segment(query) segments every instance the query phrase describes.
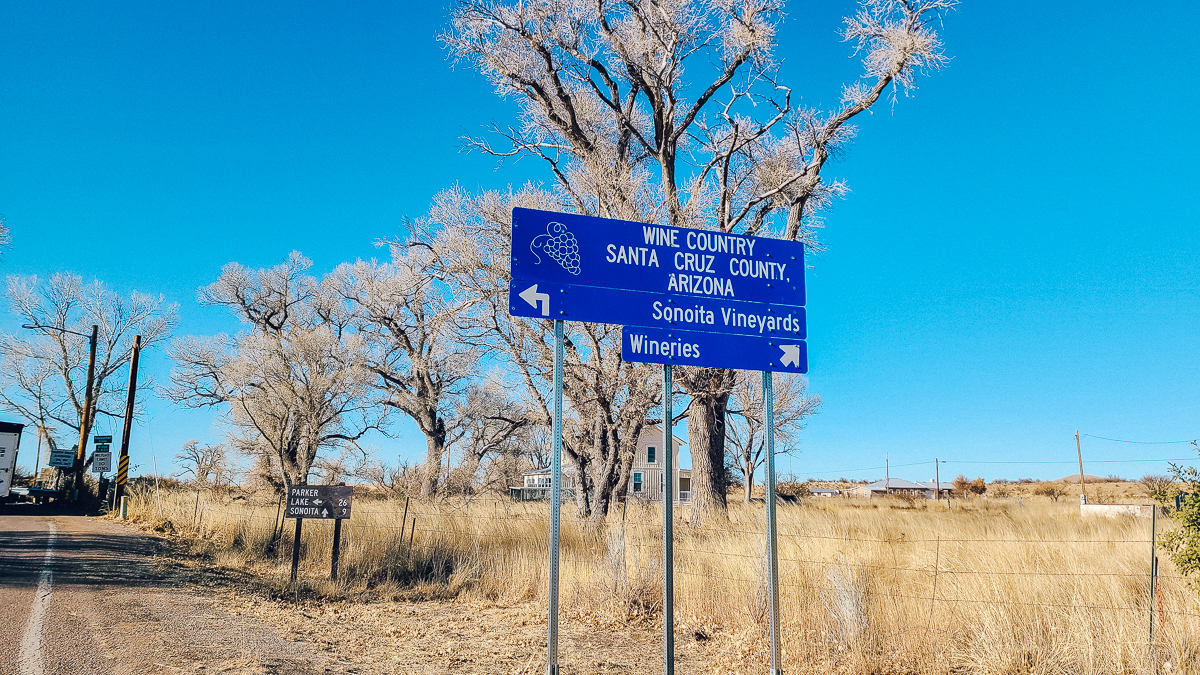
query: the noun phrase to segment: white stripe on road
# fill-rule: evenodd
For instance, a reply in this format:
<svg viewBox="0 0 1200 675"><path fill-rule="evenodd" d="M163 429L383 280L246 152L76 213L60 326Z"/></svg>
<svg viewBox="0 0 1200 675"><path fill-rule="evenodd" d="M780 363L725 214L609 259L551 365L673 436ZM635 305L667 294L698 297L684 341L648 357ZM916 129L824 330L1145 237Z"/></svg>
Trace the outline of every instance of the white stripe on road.
<svg viewBox="0 0 1200 675"><path fill-rule="evenodd" d="M42 657L42 624L45 613L49 605L52 589L52 573L50 566L53 555L53 548L56 536L56 526L50 521L46 552L43 561L44 568L40 574L37 589L22 641L18 659L18 671L20 675L43 675L45 667Z"/></svg>

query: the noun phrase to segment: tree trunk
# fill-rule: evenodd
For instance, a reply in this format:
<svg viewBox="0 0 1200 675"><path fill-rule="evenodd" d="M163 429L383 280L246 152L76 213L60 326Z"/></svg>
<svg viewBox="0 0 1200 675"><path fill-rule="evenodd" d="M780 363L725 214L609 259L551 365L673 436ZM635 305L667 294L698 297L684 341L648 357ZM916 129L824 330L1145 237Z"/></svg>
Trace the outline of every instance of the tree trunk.
<svg viewBox="0 0 1200 675"><path fill-rule="evenodd" d="M744 492L744 502L747 504L751 503L754 472L755 467L752 461L743 461L743 467L745 479Z"/></svg>
<svg viewBox="0 0 1200 675"><path fill-rule="evenodd" d="M727 479L724 460L725 450L725 418L729 394L727 389L721 393L713 394L706 392L691 393L692 403L688 418L689 442L691 446L693 470L692 491L692 505L693 519L700 520L710 514L723 514L727 508Z"/></svg>
<svg viewBox="0 0 1200 675"><path fill-rule="evenodd" d="M426 432L427 444L427 457L425 462L423 479L421 487L421 497L427 499L437 495L442 455L445 449L445 435L436 431Z"/></svg>

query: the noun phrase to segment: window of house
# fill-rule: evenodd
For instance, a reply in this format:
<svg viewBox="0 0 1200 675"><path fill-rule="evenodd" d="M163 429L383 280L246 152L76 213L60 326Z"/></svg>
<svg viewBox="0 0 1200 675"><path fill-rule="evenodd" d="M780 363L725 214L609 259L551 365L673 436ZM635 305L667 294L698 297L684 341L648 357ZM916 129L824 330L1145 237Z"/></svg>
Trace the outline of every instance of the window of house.
<svg viewBox="0 0 1200 675"><path fill-rule="evenodd" d="M656 463L656 448L653 446L649 446L646 453L647 459L647 463Z"/></svg>
<svg viewBox="0 0 1200 675"><path fill-rule="evenodd" d="M642 491L643 487L643 474L639 472L635 472L633 475L633 491L636 493Z"/></svg>

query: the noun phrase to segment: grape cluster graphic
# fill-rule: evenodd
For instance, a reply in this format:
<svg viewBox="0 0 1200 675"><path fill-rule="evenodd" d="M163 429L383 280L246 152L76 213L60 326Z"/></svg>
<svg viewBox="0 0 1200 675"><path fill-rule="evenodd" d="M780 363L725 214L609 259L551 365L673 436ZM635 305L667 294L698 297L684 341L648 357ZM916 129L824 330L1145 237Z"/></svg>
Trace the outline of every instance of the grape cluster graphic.
<svg viewBox="0 0 1200 675"><path fill-rule="evenodd" d="M539 248L575 276L581 274L579 247L575 237L564 224L557 222L549 222L547 226L547 234L536 236L531 243L531 249L540 264L541 259L535 251Z"/></svg>

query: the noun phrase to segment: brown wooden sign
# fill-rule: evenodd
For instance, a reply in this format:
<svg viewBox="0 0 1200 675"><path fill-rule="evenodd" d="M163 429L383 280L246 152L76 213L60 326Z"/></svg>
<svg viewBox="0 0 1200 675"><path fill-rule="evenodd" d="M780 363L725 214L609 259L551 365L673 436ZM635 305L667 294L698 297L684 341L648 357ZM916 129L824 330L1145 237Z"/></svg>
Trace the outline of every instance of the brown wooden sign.
<svg viewBox="0 0 1200 675"><path fill-rule="evenodd" d="M286 518L321 519L349 519L351 515L353 492L352 486L319 485L290 486L288 493Z"/></svg>

